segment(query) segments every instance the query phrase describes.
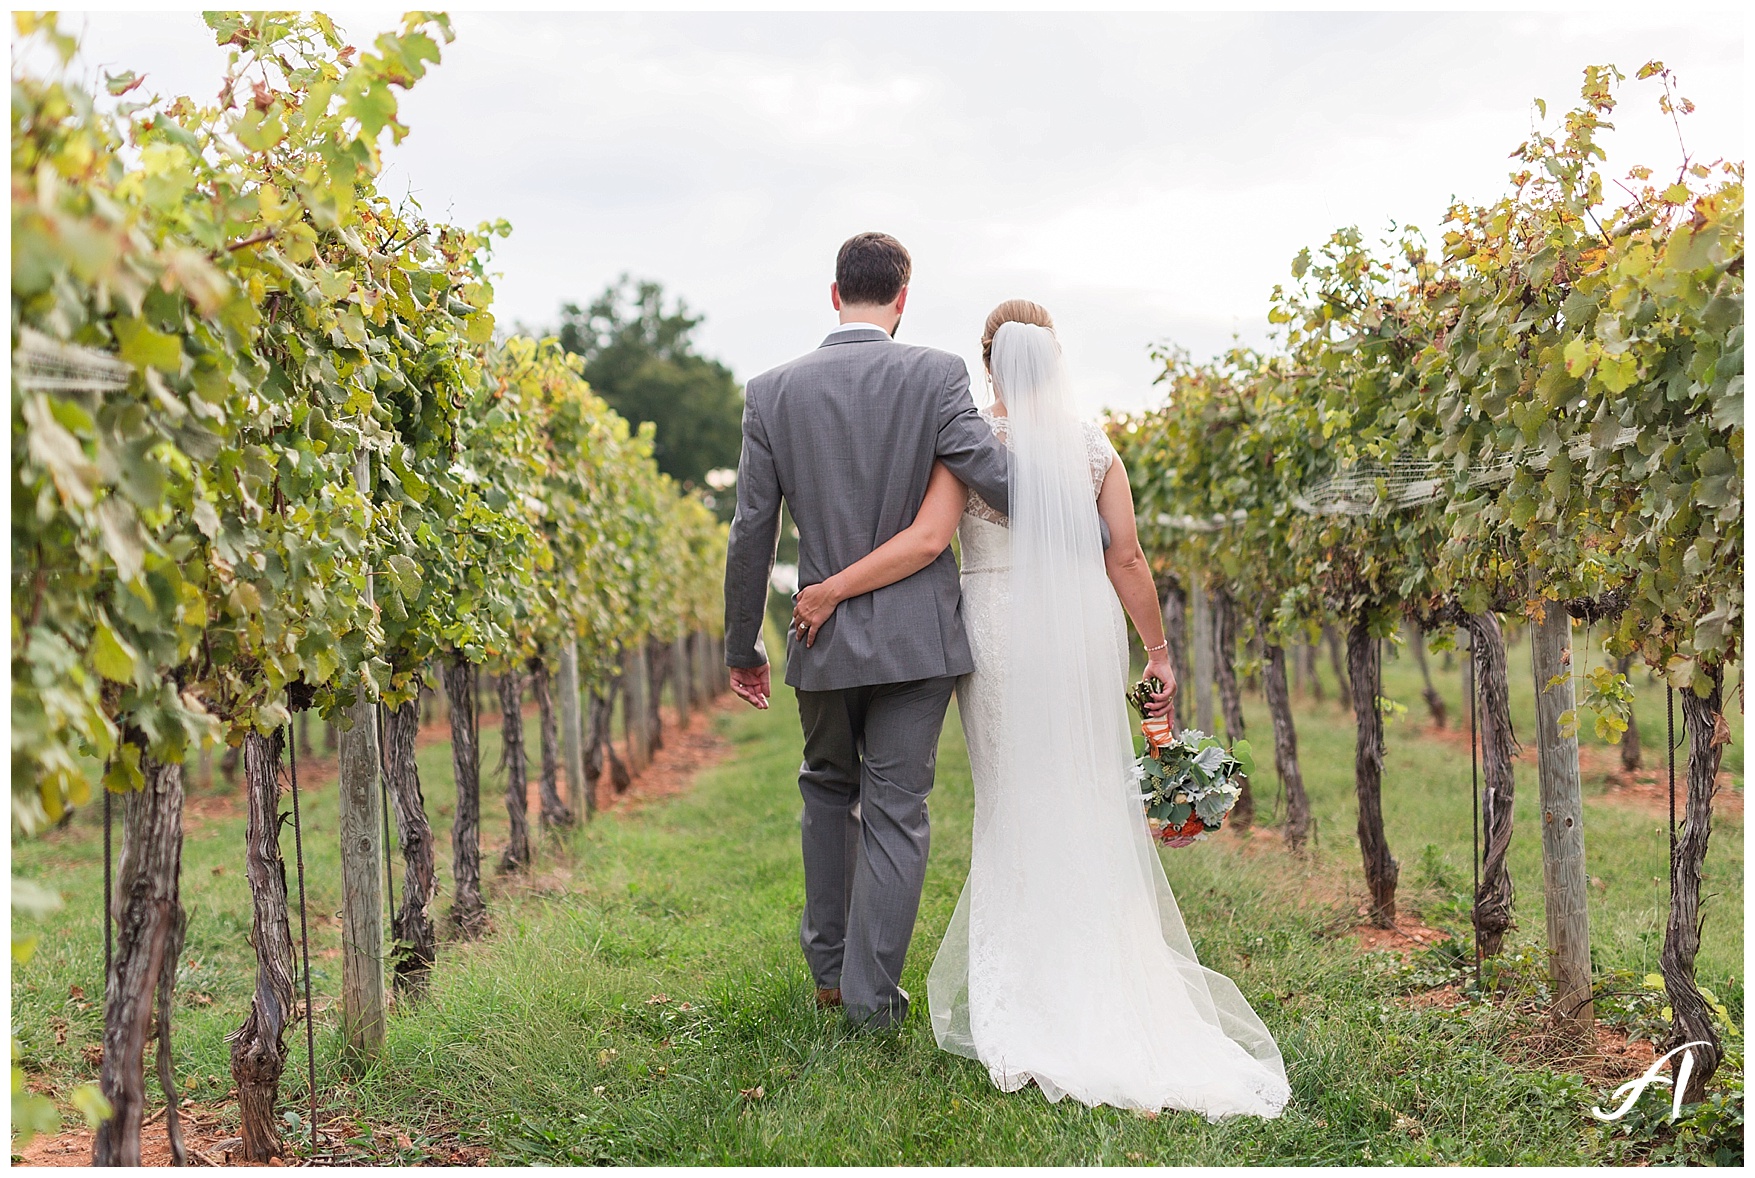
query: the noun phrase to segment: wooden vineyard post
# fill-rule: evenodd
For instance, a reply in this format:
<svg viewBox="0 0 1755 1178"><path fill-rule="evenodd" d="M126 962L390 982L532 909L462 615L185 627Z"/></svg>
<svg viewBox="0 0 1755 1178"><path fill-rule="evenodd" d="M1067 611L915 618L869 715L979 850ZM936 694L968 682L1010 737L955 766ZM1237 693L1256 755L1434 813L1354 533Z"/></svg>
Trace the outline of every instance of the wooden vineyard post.
<svg viewBox="0 0 1755 1178"><path fill-rule="evenodd" d="M1574 709L1571 620L1561 603L1547 602L1543 616L1532 624L1532 654L1536 694L1539 783L1549 968L1553 989L1553 1015L1557 1028L1576 1036L1581 1044L1595 1046L1589 941L1588 884L1585 867L1581 781L1577 736L1563 734L1561 717Z"/></svg>
<svg viewBox="0 0 1755 1178"><path fill-rule="evenodd" d="M646 646L642 641L632 645L624 654L624 680L625 686L623 716L629 752L629 766L635 774L643 772L650 762L652 750L650 724L650 682Z"/></svg>
<svg viewBox="0 0 1755 1178"><path fill-rule="evenodd" d="M723 650L710 633L704 632L701 636L701 650L703 681L706 694L711 698L717 698L722 689L721 683L724 672Z"/></svg>
<svg viewBox="0 0 1755 1178"><path fill-rule="evenodd" d="M702 650L702 636L700 632L692 632L685 637L688 654L686 665L691 685L691 692L698 706L705 707L712 698L704 674Z"/></svg>
<svg viewBox="0 0 1755 1178"><path fill-rule="evenodd" d="M704 631L696 633L693 637L695 656L693 663L697 677L697 696L704 701L710 701L716 697L713 675L714 671L713 660L714 655L710 636Z"/></svg>
<svg viewBox="0 0 1755 1178"><path fill-rule="evenodd" d="M663 686L670 670L668 645L649 640L644 646L647 668L647 691L649 747L655 753L664 747L663 734L663 723L661 709Z"/></svg>
<svg viewBox="0 0 1755 1178"><path fill-rule="evenodd" d="M579 675L576 637L570 636L561 646L559 683L562 738L567 786L566 804L576 813L589 819L594 811L593 782L588 780L586 770L586 744L582 712L582 688Z"/></svg>
<svg viewBox="0 0 1755 1178"><path fill-rule="evenodd" d="M1194 727L1210 736L1215 730L1213 708L1214 651L1212 611L1204 585L1199 577L1192 578L1193 651Z"/></svg>
<svg viewBox="0 0 1755 1178"><path fill-rule="evenodd" d="M385 1038L384 922L382 809L379 782L378 704L371 698L361 670L355 688L355 701L347 708L352 724L340 733L338 764L340 806L338 827L343 897L342 961L342 1029L346 1051L364 1061L377 1057ZM369 466L363 453L356 463L356 479L363 494L368 486ZM372 577L368 572L366 595L372 597Z"/></svg>
<svg viewBox="0 0 1755 1178"><path fill-rule="evenodd" d="M687 633L680 635L673 641L671 654L673 694L679 728L686 729L689 723L689 715L693 702L693 680Z"/></svg>
<svg viewBox="0 0 1755 1178"><path fill-rule="evenodd" d="M353 724L339 734L339 840L342 870L342 1028L346 1050L364 1060L374 1059L384 1043L385 1027L382 812L378 776L380 764L376 706L363 684L356 687L356 701L347 709Z"/></svg>

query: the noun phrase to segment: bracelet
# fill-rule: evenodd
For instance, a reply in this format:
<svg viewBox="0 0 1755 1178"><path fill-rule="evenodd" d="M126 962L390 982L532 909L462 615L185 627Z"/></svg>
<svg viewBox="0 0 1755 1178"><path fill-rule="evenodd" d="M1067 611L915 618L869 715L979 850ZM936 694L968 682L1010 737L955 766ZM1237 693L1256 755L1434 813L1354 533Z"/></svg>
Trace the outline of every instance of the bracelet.
<svg viewBox="0 0 1755 1178"><path fill-rule="evenodd" d="M1161 651L1167 651L1168 647L1167 637L1164 642L1155 646L1145 647L1145 653L1149 655Z"/></svg>

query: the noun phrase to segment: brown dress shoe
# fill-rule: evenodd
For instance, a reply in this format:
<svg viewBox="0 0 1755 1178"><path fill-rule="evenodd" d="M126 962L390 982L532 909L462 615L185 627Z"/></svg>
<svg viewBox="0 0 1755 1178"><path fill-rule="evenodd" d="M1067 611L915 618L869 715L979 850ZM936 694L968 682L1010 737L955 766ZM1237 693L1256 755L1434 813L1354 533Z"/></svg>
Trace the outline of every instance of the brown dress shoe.
<svg viewBox="0 0 1755 1178"><path fill-rule="evenodd" d="M841 990L837 987L832 988L817 988L816 993L816 1004L819 1009L827 1009L842 1006Z"/></svg>

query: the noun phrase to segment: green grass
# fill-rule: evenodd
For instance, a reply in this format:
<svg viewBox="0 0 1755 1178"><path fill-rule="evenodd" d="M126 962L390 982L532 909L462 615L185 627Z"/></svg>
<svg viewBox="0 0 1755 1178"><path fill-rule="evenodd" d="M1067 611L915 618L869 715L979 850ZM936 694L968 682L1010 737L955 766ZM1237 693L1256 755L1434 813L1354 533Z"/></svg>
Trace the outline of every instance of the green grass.
<svg viewBox="0 0 1755 1178"><path fill-rule="evenodd" d="M1362 889L1352 827L1352 721L1333 703L1300 705L1301 752L1321 841L1310 863L1224 836L1164 856L1202 960L1235 978L1280 1040L1294 1095L1281 1119L1210 1125L1186 1113L1156 1119L995 1091L978 1065L937 1051L925 1018L925 975L968 866L972 792L954 713L942 744L929 877L904 985L917 997L916 1012L899 1034L849 1035L838 1016L816 1012L799 948L798 726L790 693L781 687L768 714L740 710L718 718L732 752L686 795L604 817L569 841L546 840L530 882L488 881L495 935L476 945L443 945L431 1000L395 1013L382 1062L360 1074L339 1064L333 1014L319 997L319 1088L327 1107L369 1127L406 1131L413 1147L398 1151L393 1135L355 1142L358 1155L415 1162L434 1141L479 1143L499 1162L941 1164L1588 1163L1608 1156L1585 1111L1603 1090L1567 1074L1506 1061L1531 1019L1511 1002L1475 1002L1456 1011L1410 1009L1408 991L1456 975L1440 952L1405 967L1391 954L1360 955L1349 930ZM65 829L14 845L15 872L59 889L68 899L33 961L13 973L14 1028L37 1082L60 1091L91 1075L78 1051L99 1038L101 827L87 811ZM243 1018L252 982L240 818L192 819L184 859L190 933L180 985L177 1066L199 1104L225 1110L229 1083L225 1034ZM1388 691L1413 709L1390 724L1385 796L1390 841L1403 866L1403 906L1440 928L1466 929L1470 826L1468 745L1425 737L1413 664L1406 658L1388 664ZM1661 815L1608 800L1593 780L1585 813L1598 969L1651 969L1662 938L1666 841ZM1714 824L1701 976L1742 1018L1742 824L1740 815ZM333 786L310 790L305 827L320 997L339 993L339 882ZM1514 872L1519 900L1510 956L1541 944L1543 920L1534 769L1520 761ZM423 748L420 764L435 825L447 844L452 790L447 748ZM1266 714L1252 698L1247 715L1260 757L1261 813L1274 804ZM1662 747L1662 691L1639 692L1649 758ZM505 815L491 775L484 784L488 853L503 843ZM1520 737L1531 739L1527 647L1512 686ZM302 1034L293 1035L295 1074L282 1083L289 1106L304 1102ZM1457 715L1460 680L1433 665ZM1727 759L1741 790L1741 732ZM497 759L497 732L485 733L484 765Z"/></svg>

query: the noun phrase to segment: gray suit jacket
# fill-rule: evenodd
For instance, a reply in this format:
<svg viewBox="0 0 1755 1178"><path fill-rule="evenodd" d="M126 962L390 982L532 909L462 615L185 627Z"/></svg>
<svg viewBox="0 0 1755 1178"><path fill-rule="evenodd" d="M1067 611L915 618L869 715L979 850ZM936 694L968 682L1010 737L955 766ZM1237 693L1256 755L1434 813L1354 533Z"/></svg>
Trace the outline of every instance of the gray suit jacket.
<svg viewBox="0 0 1755 1178"><path fill-rule="evenodd" d="M816 350L747 382L736 513L731 526L725 585L726 661L731 667L759 667L768 661L760 634L778 538L781 500L788 504L800 538L799 585L815 584L856 562L909 525L920 508L935 457L1002 512L1008 505L1006 452L974 409L963 360L947 352L899 343L877 328L834 333ZM786 681L800 690L817 691L965 674L974 668L961 616L958 568L948 548L932 564L904 580L842 603L808 649L789 632Z"/></svg>

